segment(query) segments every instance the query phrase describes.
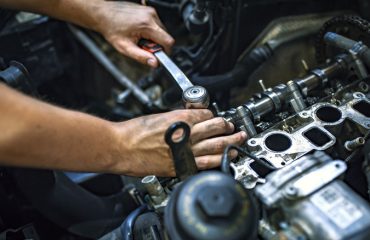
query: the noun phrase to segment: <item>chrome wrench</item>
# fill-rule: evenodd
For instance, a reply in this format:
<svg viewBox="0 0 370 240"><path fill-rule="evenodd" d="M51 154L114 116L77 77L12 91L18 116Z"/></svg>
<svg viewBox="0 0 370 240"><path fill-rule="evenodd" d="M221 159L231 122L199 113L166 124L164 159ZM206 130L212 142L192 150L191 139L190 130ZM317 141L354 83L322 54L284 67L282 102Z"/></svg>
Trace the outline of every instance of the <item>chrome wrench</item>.
<svg viewBox="0 0 370 240"><path fill-rule="evenodd" d="M203 109L208 108L209 104L209 95L207 91L204 87L200 86L194 86L188 78L168 56L160 45L145 39L141 39L139 42L139 46L143 49L155 55L155 56L162 65L168 72L173 78L182 90L182 97L184 105L186 109Z"/></svg>

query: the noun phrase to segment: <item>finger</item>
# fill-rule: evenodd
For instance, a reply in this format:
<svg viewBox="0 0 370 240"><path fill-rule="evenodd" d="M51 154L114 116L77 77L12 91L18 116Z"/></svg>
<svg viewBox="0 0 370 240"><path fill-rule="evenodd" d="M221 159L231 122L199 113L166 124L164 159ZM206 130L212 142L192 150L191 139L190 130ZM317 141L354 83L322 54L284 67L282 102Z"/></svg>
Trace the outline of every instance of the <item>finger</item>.
<svg viewBox="0 0 370 240"><path fill-rule="evenodd" d="M213 155L217 154L221 154L227 146L231 144L240 145L245 142L247 138L247 134L244 132L240 132L229 136L219 137L205 140L198 143L192 146L192 149L195 156Z"/></svg>
<svg viewBox="0 0 370 240"><path fill-rule="evenodd" d="M137 46L137 44L132 41L128 40L124 41L119 41L115 44L117 44L116 49L123 54L131 58L132 58L141 63L149 66L154 68L158 67L159 64L157 60L153 54L146 51Z"/></svg>
<svg viewBox="0 0 370 240"><path fill-rule="evenodd" d="M193 125L195 126L192 129L191 140L193 144L197 143L202 140L210 137L225 134L230 134L234 131L234 127L233 124L226 121L223 118L220 117L212 119Z"/></svg>
<svg viewBox="0 0 370 240"><path fill-rule="evenodd" d="M211 155L196 157L195 159L197 166L199 170L203 170L213 168L220 166L222 155L220 154L216 155Z"/></svg>
<svg viewBox="0 0 370 240"><path fill-rule="evenodd" d="M144 38L152 40L152 41L161 45L167 53L169 52L175 41L168 33L159 26L157 25L156 25L153 27L148 29L142 33L142 35Z"/></svg>
<svg viewBox="0 0 370 240"><path fill-rule="evenodd" d="M213 114L210 110L206 109L188 109L186 110L182 110L182 111L186 116L184 120L185 120L191 124L192 126L196 124L201 122L206 121L213 118Z"/></svg>
<svg viewBox="0 0 370 240"><path fill-rule="evenodd" d="M156 19L155 17L154 20L161 29L162 29L167 33L168 33L167 30L167 29L161 21L157 15ZM165 50L166 53L169 54L171 53L171 49L175 42L175 41L172 37L171 35L170 35L172 39L172 41L168 43L170 44L169 48L168 46L164 46Z"/></svg>
<svg viewBox="0 0 370 240"><path fill-rule="evenodd" d="M203 170L220 166L222 157L222 154L218 154L216 155L212 155L200 156L195 158L196 163L199 170ZM238 152L235 150L231 150L228 154L230 159L236 158L238 156Z"/></svg>
<svg viewBox="0 0 370 240"><path fill-rule="evenodd" d="M166 28L162 22L161 21L158 15L156 14L155 13L154 20L158 25L159 26L163 29L166 30Z"/></svg>
<svg viewBox="0 0 370 240"><path fill-rule="evenodd" d="M237 157L238 155L238 151L233 149L230 151L229 150L228 156L230 160L231 160Z"/></svg>

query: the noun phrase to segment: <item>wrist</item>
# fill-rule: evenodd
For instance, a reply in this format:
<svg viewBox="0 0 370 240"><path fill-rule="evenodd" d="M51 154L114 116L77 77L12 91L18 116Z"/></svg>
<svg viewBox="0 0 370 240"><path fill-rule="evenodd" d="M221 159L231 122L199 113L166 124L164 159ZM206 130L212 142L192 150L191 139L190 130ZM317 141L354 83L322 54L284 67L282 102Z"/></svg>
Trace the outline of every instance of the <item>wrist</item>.
<svg viewBox="0 0 370 240"><path fill-rule="evenodd" d="M100 23L100 19L99 13L101 8L105 1L103 0L90 0L87 2L84 0L63 0L57 2L59 3L52 5L53 4L47 5L47 9L45 9L42 13L58 19L72 23L91 30L98 31L98 27L97 27Z"/></svg>
<svg viewBox="0 0 370 240"><path fill-rule="evenodd" d="M120 123L108 122L108 130L110 137L111 141L108 145L109 152L107 152L108 156L108 163L105 167L107 172L117 174L129 174L130 170L128 156L130 156L129 149L130 143L130 139L128 131L130 131L128 127L123 127L127 122ZM121 130L124 129L125 131Z"/></svg>
<svg viewBox="0 0 370 240"><path fill-rule="evenodd" d="M90 22L88 28L99 33L105 37L107 30L109 30L110 29L106 26L109 26L109 21L113 20L108 18L112 18L114 13L114 9L110 10L106 8L110 8L110 5L114 5L115 2L106 1L102 0L94 0L94 4L91 4L88 8L89 14L87 15L91 17ZM108 16L107 14L108 11Z"/></svg>

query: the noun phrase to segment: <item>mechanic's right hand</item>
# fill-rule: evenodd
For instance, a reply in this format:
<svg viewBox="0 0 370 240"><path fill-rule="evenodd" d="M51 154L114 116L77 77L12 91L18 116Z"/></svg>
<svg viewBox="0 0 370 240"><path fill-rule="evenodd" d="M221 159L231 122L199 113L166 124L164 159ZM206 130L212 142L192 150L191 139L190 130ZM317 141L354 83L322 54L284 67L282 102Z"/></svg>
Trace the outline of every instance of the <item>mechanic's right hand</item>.
<svg viewBox="0 0 370 240"><path fill-rule="evenodd" d="M97 9L97 13L100 18L99 25L95 28L121 53L151 67L158 67L158 61L153 54L143 50L137 45L139 40L142 38L149 39L163 46L166 51L168 52L174 43L174 39L166 32L164 26L158 16L154 8L128 2L114 1L101 1L100 7Z"/></svg>
<svg viewBox="0 0 370 240"><path fill-rule="evenodd" d="M203 109L193 110L179 110L166 113L146 116L134 119L121 123L115 125L120 143L118 146L116 154L116 163L113 167L112 172L134 176L156 175L159 176L175 176L175 171L169 146L165 143L164 136L166 131L171 124L178 121L185 121L191 128L191 132L190 141L197 165L199 169L203 169L212 168L220 165L221 157L224 149L227 145L232 144L240 145L248 138L244 132L227 135L234 132L234 126L230 123L226 122L223 118L213 118L211 111Z"/></svg>

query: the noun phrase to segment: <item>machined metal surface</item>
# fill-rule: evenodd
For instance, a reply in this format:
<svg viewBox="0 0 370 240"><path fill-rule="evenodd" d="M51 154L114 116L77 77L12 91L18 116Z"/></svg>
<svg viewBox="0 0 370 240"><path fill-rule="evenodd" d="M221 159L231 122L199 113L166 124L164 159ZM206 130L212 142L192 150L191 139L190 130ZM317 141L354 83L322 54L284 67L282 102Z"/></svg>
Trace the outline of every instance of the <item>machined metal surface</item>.
<svg viewBox="0 0 370 240"><path fill-rule="evenodd" d="M208 108L210 100L209 95L207 91L204 87L200 86L192 86L188 88L183 92L183 101L186 109L203 109Z"/></svg>
<svg viewBox="0 0 370 240"><path fill-rule="evenodd" d="M268 215L269 223L265 222L264 229L260 229L267 234L276 234L276 228L284 226L280 233L290 239L295 239L288 236L301 236L302 239L367 239L370 234L368 230L370 226L370 208L368 204L344 183L338 179L347 169L346 164L340 160L333 160L329 156L322 152L315 152L314 154L305 156L285 168L279 170L267 176L265 184L258 186L255 190L256 195L262 202L265 208L270 209L279 209L276 211L271 211L271 215Z"/></svg>
<svg viewBox="0 0 370 240"><path fill-rule="evenodd" d="M368 230L370 227L370 209L369 204L345 184L339 180L335 180L308 197L291 205L284 204L284 210L287 214L286 217L292 225L297 225L308 239L334 239L338 240L351 239L369 239L370 233Z"/></svg>
<svg viewBox="0 0 370 240"><path fill-rule="evenodd" d="M182 90L183 92L182 96L185 108L188 109L203 109L208 108L209 104L209 95L207 91L204 87L200 86L194 86L184 73L178 67L167 55L163 50L154 52L154 54L162 65L163 65L168 72L173 78Z"/></svg>
<svg viewBox="0 0 370 240"><path fill-rule="evenodd" d="M276 206L278 202L285 198L286 194L286 186L295 179L302 174L306 173L318 166L324 165L331 161L331 158L321 152L317 152L312 156L304 156L299 160L286 167L274 172L270 174L266 177L266 183L256 188L255 192L258 197L262 202L265 205L269 208L272 208Z"/></svg>
<svg viewBox="0 0 370 240"><path fill-rule="evenodd" d="M306 105L303 97L296 83L292 81L287 82L287 86L290 92L290 99L289 103L290 103L295 112L299 112L305 109L306 107Z"/></svg>
<svg viewBox="0 0 370 240"><path fill-rule="evenodd" d="M359 137L357 138L356 138L352 140L346 141L344 145L344 146L348 151L352 151L365 144L365 138L363 137Z"/></svg>
<svg viewBox="0 0 370 240"><path fill-rule="evenodd" d="M189 88L193 86L193 85L189 79L187 77L174 63L163 51L157 51L159 52L155 52L154 54L163 66L165 66L170 75L175 79L177 83L183 91L185 91Z"/></svg>
<svg viewBox="0 0 370 240"><path fill-rule="evenodd" d="M346 120L350 121L357 125L359 130L364 136L370 129L370 120L367 109L370 104L370 100L362 93L356 92L352 94L350 99L339 106L327 102L318 103L279 123L273 127L249 139L247 143L247 148L257 156L277 168L282 168L286 166L310 152L315 150L322 151L326 150L334 146L337 137L340 137L340 130ZM250 166L253 160L245 158L231 165L234 171L235 179L242 182L248 188L254 187L261 180Z"/></svg>
<svg viewBox="0 0 370 240"><path fill-rule="evenodd" d="M370 101L363 94L355 93L352 100L338 107L329 103L319 103L314 105L308 109L299 113L299 114L288 119L285 122L293 121L301 123L300 127L289 132L283 131L283 122L277 125L273 128L248 140L248 148L253 151L257 150L256 155L264 159L276 167L279 168L283 167L293 161L313 150L325 150L332 146L336 141L335 132L334 130L330 132L326 127L340 126L346 118L360 125L364 129L370 130L370 119L353 108L353 106L360 102L370 103ZM268 145L268 140L275 136L278 136L279 134L287 137L291 142L290 146L283 146L275 148ZM315 139L315 136L312 137L308 134L313 128L321 138L322 139ZM323 117L319 114L322 112L325 114L332 114L329 116ZM324 137L327 137L327 141L322 143ZM276 144L281 144L281 142L276 142ZM333 115L337 113L337 117ZM283 138L275 138L279 139Z"/></svg>
<svg viewBox="0 0 370 240"><path fill-rule="evenodd" d="M306 108L306 105L304 97L311 91L319 87L325 87L328 83L328 79L332 78L341 73L346 69L346 62L352 63L354 60L348 55L344 55L339 57L332 63L322 68L312 70L310 74L302 78L289 81L287 84L280 84L271 89L268 90L261 93L259 98L249 100L242 106L248 110L250 119L255 123L259 122L261 118L269 114L279 112L289 103L296 113ZM233 122L233 118L239 119L232 113L225 117Z"/></svg>
<svg viewBox="0 0 370 240"><path fill-rule="evenodd" d="M249 137L252 137L256 135L257 133L254 126L252 121L249 117L247 110L243 107L241 106L236 109L236 110L242 124L238 124L241 126L240 129L241 130L247 133Z"/></svg>
<svg viewBox="0 0 370 240"><path fill-rule="evenodd" d="M142 184L144 185L148 192L151 198L155 204L160 204L167 199L167 195L164 189L158 180L156 176L152 175L150 175L145 177L142 180Z"/></svg>

